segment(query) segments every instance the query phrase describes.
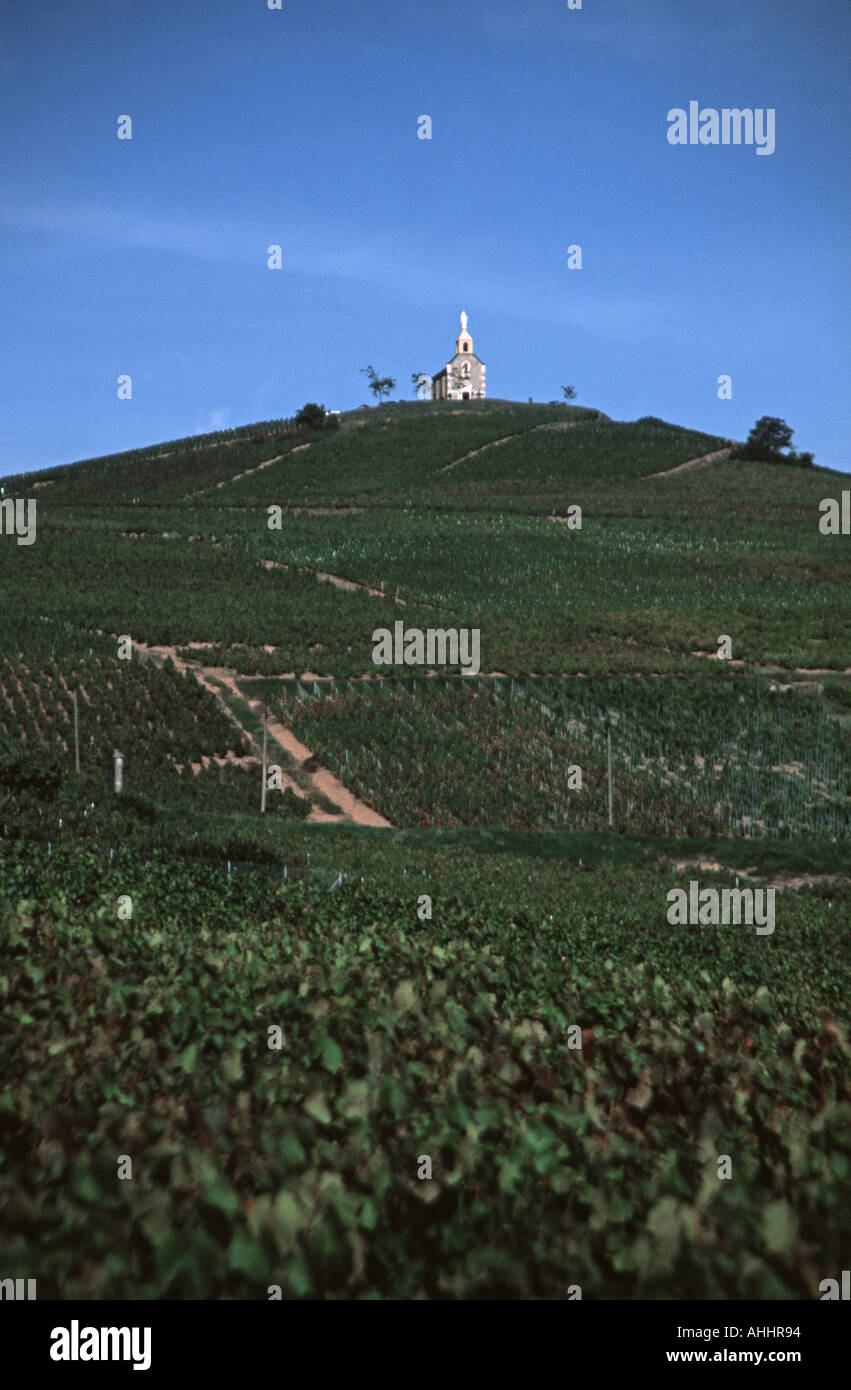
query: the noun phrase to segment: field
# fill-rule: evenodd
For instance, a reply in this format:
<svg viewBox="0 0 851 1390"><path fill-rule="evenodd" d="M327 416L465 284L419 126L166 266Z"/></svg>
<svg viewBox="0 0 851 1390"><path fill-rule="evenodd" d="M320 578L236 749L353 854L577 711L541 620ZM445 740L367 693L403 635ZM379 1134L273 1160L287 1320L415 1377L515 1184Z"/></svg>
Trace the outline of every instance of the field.
<svg viewBox="0 0 851 1390"><path fill-rule="evenodd" d="M372 669L371 632L401 616L411 625L479 627L484 671L606 674L700 670L723 632L732 637L734 660L793 669L846 668L851 639L847 594L851 565L843 538L819 533L819 501L840 491L842 474L725 461L695 472L650 477L725 442L657 421L613 422L577 408L482 403L493 408L455 413L395 403L345 419L341 432L300 439L281 421L251 427L247 437L74 465L37 479L39 543L0 549L5 606L1 625L18 648L32 614L89 631L128 632L139 642L180 647L205 643L212 665L227 665L245 674L361 676ZM581 530L558 523L572 505L582 507ZM8 479L8 494L30 482Z"/></svg>
<svg viewBox="0 0 851 1390"><path fill-rule="evenodd" d="M92 631L126 632L145 643L186 645L196 640L226 648L227 664L245 673L361 675L372 669L372 632L400 618L416 627L476 627L481 631L482 671L567 673L700 670L723 632L732 636L734 659L795 669L846 668L851 633L846 597L850 565L841 538L798 534L801 528L767 528L745 539L727 535L726 524L590 520L579 533L543 518L392 513L340 517L283 515L281 530L269 530L265 513L99 512L92 516L45 507L39 544L2 552L6 628L27 628L33 613ZM353 587L339 588L320 575L334 575ZM266 666L256 652L273 647Z"/></svg>
<svg viewBox="0 0 851 1390"><path fill-rule="evenodd" d="M0 657L0 755L5 754L5 774L9 777L16 748L32 754L57 782L74 762L75 748L73 695L76 691L81 770L76 799L85 791L100 799L112 790L115 752L121 752L127 788L162 807L185 805L208 811L255 812L259 798L259 761L247 736L203 686L168 663L117 658L117 646L95 637L96 646L86 654L55 656L44 648L24 661L21 654ZM306 816L312 807L290 787L283 798L269 798L270 813ZM59 815L58 804L52 822L55 830Z"/></svg>
<svg viewBox="0 0 851 1390"><path fill-rule="evenodd" d="M6 495L38 499L37 543L0 540L0 1192L6 1272L38 1272L40 1298L265 1299L272 1284L288 1299L562 1299L577 1284L587 1299L810 1299L847 1264L851 1186L851 1047L849 1041L851 547L818 531L819 501L847 486L846 474L726 460L671 473L729 441L651 418L616 422L595 408L489 401L458 406L398 402L341 416L339 430L306 431L281 418L5 480ZM480 631L481 671L374 666L373 632L403 626ZM776 893L775 930L669 922L669 894L699 884ZM264 714L268 759L283 775L260 814ZM74 770L73 692L78 694L81 772ZM607 723L612 729L612 828L608 820ZM112 790L114 752L125 756L123 792ZM117 1176L120 1154L132 1160L132 1182ZM717 659L721 635L731 637L732 661Z"/></svg>
<svg viewBox="0 0 851 1390"><path fill-rule="evenodd" d="M432 920L419 921L416 854L407 884L397 855L380 849L372 880L322 888L178 863L166 850L146 864L125 853L110 861L75 847L60 854L3 846L4 1017L17 1038L0 1089L0 1197L14 1234L4 1243L7 1261L27 1263L38 1246L41 1297L262 1298L273 1283L289 1298L563 1298L578 1283L585 1298L813 1298L824 1270L842 1267L851 1170L851 1058L846 1033L848 900L783 898L781 931L770 942L732 928L681 928L673 937L663 915L670 873L542 863L533 893L526 863L445 850L438 859ZM717 1153L732 1155L736 1182L716 1181ZM118 1154L131 1155L136 1182L115 1182ZM133 895L133 923L116 921L117 894ZM432 1160L432 1180L417 1180L424 1155Z"/></svg>
<svg viewBox="0 0 851 1390"><path fill-rule="evenodd" d="M264 696L293 730L353 791L397 825L604 829L608 826L605 724L613 718L614 829L643 834L748 834L849 836L851 829L851 771L847 755L848 730L837 705L814 694L772 689L764 680L719 677L712 681L663 679L449 681L429 678L348 683L345 688L243 681L243 691Z"/></svg>

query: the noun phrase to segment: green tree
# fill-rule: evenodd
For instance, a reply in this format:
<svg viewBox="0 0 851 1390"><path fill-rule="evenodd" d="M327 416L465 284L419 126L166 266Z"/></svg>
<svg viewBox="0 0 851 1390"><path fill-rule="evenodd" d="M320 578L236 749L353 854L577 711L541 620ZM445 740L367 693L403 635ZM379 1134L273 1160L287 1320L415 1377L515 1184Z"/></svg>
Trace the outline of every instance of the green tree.
<svg viewBox="0 0 851 1390"><path fill-rule="evenodd" d="M799 453L790 448L794 430L783 420L777 417L763 416L753 426L744 445L734 452L733 457L746 460L790 463L797 466L808 467L813 465L814 459L811 453ZM789 449L789 454L784 454L784 449Z"/></svg>
<svg viewBox="0 0 851 1390"><path fill-rule="evenodd" d="M380 404L384 395L390 396L390 392L397 386L394 378L378 376L373 366L358 369L368 377L370 389Z"/></svg>
<svg viewBox="0 0 851 1390"><path fill-rule="evenodd" d="M294 421L297 427L306 428L315 430L330 428L338 428L338 421L336 416L329 415L324 406L313 402L308 402L295 414Z"/></svg>
<svg viewBox="0 0 851 1390"><path fill-rule="evenodd" d="M767 449L771 454L775 454L791 445L794 430L783 420L776 417L762 416L752 428L748 437L747 444L758 449Z"/></svg>
<svg viewBox="0 0 851 1390"><path fill-rule="evenodd" d="M415 394L419 399L424 399L428 398L431 379L428 373L420 372L413 372L411 378ZM427 395L420 394L424 388Z"/></svg>
<svg viewBox="0 0 851 1390"><path fill-rule="evenodd" d="M576 388L571 385L561 387L566 402L567 401L573 401L576 397Z"/></svg>

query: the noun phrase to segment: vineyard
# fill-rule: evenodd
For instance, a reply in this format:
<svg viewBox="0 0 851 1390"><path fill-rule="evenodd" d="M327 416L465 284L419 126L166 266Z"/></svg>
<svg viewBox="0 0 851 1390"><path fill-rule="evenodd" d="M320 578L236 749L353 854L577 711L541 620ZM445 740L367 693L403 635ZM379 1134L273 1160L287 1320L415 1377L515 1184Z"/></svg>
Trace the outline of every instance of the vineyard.
<svg viewBox="0 0 851 1390"><path fill-rule="evenodd" d="M813 1299L824 1276L846 1267L851 1196L849 995L851 546L817 530L819 498L839 492L840 474L741 462L654 477L725 442L648 417L629 423L563 404L395 402L340 417L340 429L312 434L280 419L5 480L8 494L38 498L37 543L0 543L0 1194L5 1270L38 1273L40 1299L262 1299L276 1283L285 1299L563 1298L572 1283L589 1299ZM771 884L778 894L775 933L668 923L668 893L700 876L702 885ZM379 678L371 634L400 620L406 628L478 629L482 671L473 677L401 667ZM265 705L270 759L284 774L259 814ZM733 1155L735 1182L717 1182L718 1153ZM117 1155L132 1155L135 1183L116 1181ZM731 634L733 663L715 660L720 634ZM582 529L560 525L570 504L582 505ZM113 791L114 752L124 755L124 789ZM118 659L118 634L132 638L132 660ZM79 722L80 772L75 771L74 692Z"/></svg>
<svg viewBox="0 0 851 1390"><path fill-rule="evenodd" d="M225 505L266 505L271 499L291 504L322 503L330 505L359 504L404 505L410 499L424 500L433 493L435 475L450 463L507 435L530 441L536 438L535 430L543 425L578 423L599 413L579 407L555 406L529 406L523 409L508 409L452 415L427 413L396 417L390 411L358 427L312 440L311 447L270 466L267 470L236 480L219 492L215 501ZM484 457L497 457L506 446L486 451Z"/></svg>
<svg viewBox="0 0 851 1390"><path fill-rule="evenodd" d="M723 447L724 439L650 419L615 423L595 409L555 404L521 406L505 403L494 409L454 412L388 410L361 420L344 418L341 431L312 435L295 429L291 421L271 421L196 439L182 440L47 470L37 476L43 502L123 506L141 500L146 506L195 501L200 493L213 508L263 506L272 498L289 505L425 505L510 505L519 497L535 498L535 506L559 500L566 485L640 477ZM7 490L27 490L29 477L10 477Z"/></svg>
<svg viewBox="0 0 851 1390"><path fill-rule="evenodd" d="M417 616L419 627L452 625L481 628L484 670L545 671L682 670L695 665L694 651L713 650L719 632L717 614L727 614L736 641L735 656L751 661L844 667L851 644L851 616L841 578L851 579L846 555L833 546L834 571L781 536L760 543L682 521L665 525L608 519L585 523L579 532L540 518L380 512L348 517L305 516L286 518L281 532L255 524L244 544L260 563L273 560L330 572L398 596L408 605L432 605L436 611L428 622ZM774 557L782 575L773 579L766 571L766 553ZM360 674L365 668L347 669L341 660L333 674Z"/></svg>
<svg viewBox="0 0 851 1390"><path fill-rule="evenodd" d="M265 460L292 449L298 442L298 438L285 436L281 442L264 439L258 442L246 441L234 446L223 443L200 448L178 446L173 453L165 446L140 458L125 455L47 471L49 476L42 481L42 502L83 505L128 505L143 499L146 505L174 502L195 490L226 482L241 470L256 467Z"/></svg>
<svg viewBox="0 0 851 1390"><path fill-rule="evenodd" d="M454 471L453 482L484 483L497 494L510 483L534 487L544 484L570 484L577 480L585 483L646 475L709 453L724 446L725 441L719 437L682 429L659 420L639 420L635 422L598 421L590 419L572 425L569 430L545 429L516 437L491 455L480 455L460 463Z"/></svg>
<svg viewBox="0 0 851 1390"><path fill-rule="evenodd" d="M210 492L209 502L217 507L266 501L269 483L286 488L289 500L299 501L317 486L345 498L351 490L362 491L364 478L377 469L376 485L383 492L405 491L419 471L424 475L461 454L508 433L527 431L538 423L599 416L600 412L567 406L512 407L507 403L503 409L471 412L459 418L432 411L405 418L401 432L388 428L393 418L386 415L378 421L345 421L342 433L310 434L296 428L291 420L271 420L233 430L216 432L45 470L37 475L44 501L122 505L143 499L146 505L192 500L199 490ZM8 478L7 491L26 490L30 481L28 474ZM256 477L250 471L283 454L282 459ZM291 451L309 442L310 453Z"/></svg>
<svg viewBox="0 0 851 1390"><path fill-rule="evenodd" d="M590 490L615 479L637 478L723 447L725 440L656 421L612 422L598 412L575 407L531 406L524 412L492 412L451 418L444 415L368 424L312 441L311 447L238 479L218 490L211 499L216 505L263 506L273 499L288 505L323 503L327 505L450 507L497 508L520 501L547 510L565 499L565 488L579 487L582 502Z"/></svg>
<svg viewBox="0 0 851 1390"><path fill-rule="evenodd" d="M268 1284L280 1284L284 1298L564 1298L567 1284L580 1283L585 1298L813 1299L821 1278L845 1259L851 1164L851 1053L847 1036L848 920L831 900L783 897L782 928L769 948L733 928L670 930L663 915L669 875L602 867L550 876L537 912L522 908L527 864L519 863L495 898L475 854L443 866L433 921L416 919L417 887L398 860L386 886L344 882L335 890L256 877L236 881L163 853L147 864L125 854L114 867L78 847L51 858L34 846L0 845L0 977L4 999L0 1052L0 1191L7 1267L37 1268L40 1298L265 1298ZM735 1163L735 1182L714 1180L720 1139ZM132 1155L134 1182L116 1182L116 1154ZM133 897L133 924L115 920L118 893ZM431 1180L416 1180L421 1154L433 1161ZM270 1048L270 1026L282 1028L282 1050Z"/></svg>
<svg viewBox="0 0 851 1390"><path fill-rule="evenodd" d="M839 476L742 462L659 478L650 476L720 442L652 419L615 423L569 407L479 403L497 408L421 413L400 403L344 421L340 430L295 442L275 420L241 437L149 450L47 472L38 482L38 542L30 547L0 546L4 607L0 628L29 628L43 617L90 631L127 632L147 644L207 647L211 663L249 673L360 676L371 670L371 632L403 614L410 625L480 628L484 670L558 673L679 672L699 669L722 631L732 633L735 659L787 667L844 669L851 649L851 551L842 538L818 533L819 499L839 487ZM553 523L573 503L583 507L582 530ZM283 508L280 530L269 525L271 505Z"/></svg>
<svg viewBox="0 0 851 1390"><path fill-rule="evenodd" d="M57 756L66 769L65 784L71 786L75 755L73 692L77 691L81 776L99 799L113 787L113 753L123 754L125 786L163 806L181 805L211 812L256 813L260 794L260 775L256 758L250 767L233 761L250 753L250 743L207 690L190 676L180 675L170 661L162 666L152 661L118 660L102 640L88 655L61 655L42 653L36 663L0 655L0 738L10 748L38 749ZM287 790L283 797L269 796L269 811L307 816L310 803Z"/></svg>
<svg viewBox="0 0 851 1390"><path fill-rule="evenodd" d="M608 823L605 724L614 720L613 751L615 829L648 834L824 835L847 837L851 832L851 769L847 755L847 731L821 700L769 689L765 682L733 678L705 682L665 680L449 680L423 678L278 688L281 716L359 798L366 800L396 825L541 827L604 830ZM253 688L270 695L275 685L260 681ZM575 768L581 768L581 789L575 786Z"/></svg>
<svg viewBox="0 0 851 1390"><path fill-rule="evenodd" d="M807 534L821 499L839 479L820 470L783 469L782 485L771 486L764 464L729 459L704 468L663 475L601 479L585 491L583 507L587 515L647 519L667 527L673 522L687 522L695 531L705 536L720 535L719 523L723 523L723 535L740 543L753 544L755 527L757 521L760 548L784 551L784 564L788 564L788 552L795 548L808 549ZM833 562L842 563L842 546L831 543L829 550ZM540 511L546 507L545 497L529 488L528 498L541 500Z"/></svg>
<svg viewBox="0 0 851 1390"><path fill-rule="evenodd" d="M9 610L0 620L5 649L25 650L33 624L49 614L50 626L76 628L78 648L89 649L88 633L100 629L150 644L186 644L199 639L231 649L236 662L246 662L245 646L275 648L275 672L314 670L360 674L372 664L370 636L377 622L392 620L399 612L390 593L385 600L320 582L314 573L302 573L274 542L258 546L256 537L270 536L263 516L251 517L251 542L241 533L225 538L212 527L196 540L187 540L186 532L194 536L192 525L172 538L143 532L135 538L110 534L116 520L81 537L75 525L45 527L38 544L15 555L0 548L0 569ZM148 513L132 526L135 531L148 524ZM283 567L266 568L266 557ZM431 613L419 609L424 625ZM253 671L258 667L241 664L238 669Z"/></svg>
<svg viewBox="0 0 851 1390"><path fill-rule="evenodd" d="M113 750L120 749L131 764L201 761L202 756L225 755L234 740L234 728L200 684L177 673L172 663L164 668L138 659L120 660L98 654L62 660L47 656L35 672L5 656L0 658L0 726L10 737L43 742L59 741L68 755L73 753L72 691L77 690L80 715L81 755L86 761L112 763Z"/></svg>

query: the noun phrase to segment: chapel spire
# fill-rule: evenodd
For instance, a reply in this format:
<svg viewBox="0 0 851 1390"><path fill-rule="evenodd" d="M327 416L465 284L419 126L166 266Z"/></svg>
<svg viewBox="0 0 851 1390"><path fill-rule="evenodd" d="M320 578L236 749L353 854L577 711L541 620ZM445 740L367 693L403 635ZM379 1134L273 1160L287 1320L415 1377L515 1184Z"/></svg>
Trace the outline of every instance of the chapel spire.
<svg viewBox="0 0 851 1390"><path fill-rule="evenodd" d="M466 312L462 310L460 315L461 331L456 341L456 351L458 354L463 353L473 353L473 340L467 329L468 319Z"/></svg>

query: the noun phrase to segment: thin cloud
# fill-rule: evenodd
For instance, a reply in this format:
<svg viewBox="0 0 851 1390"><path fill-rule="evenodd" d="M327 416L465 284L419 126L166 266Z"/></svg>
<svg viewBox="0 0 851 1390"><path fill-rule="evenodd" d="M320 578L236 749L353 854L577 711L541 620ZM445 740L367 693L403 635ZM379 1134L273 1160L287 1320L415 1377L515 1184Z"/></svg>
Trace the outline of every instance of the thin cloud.
<svg viewBox="0 0 851 1390"><path fill-rule="evenodd" d="M434 247L412 247L399 230L390 235L344 225L333 227L290 220L287 224L236 222L196 216L161 215L89 204L74 206L6 207L0 214L0 226L40 234L95 256L106 248L150 251L211 262L249 264L265 257L267 245L275 243L282 246L284 272L342 280L376 288L393 300L419 310L442 308L448 300L469 301L491 315L585 331L614 341L635 342L655 337L675 321L674 304L651 295L589 292L560 262L555 292L552 272L540 279L504 271L505 250L496 234L479 239L477 271L456 268L466 262L466 243L446 241L437 254ZM488 264L501 269L488 272Z"/></svg>
<svg viewBox="0 0 851 1390"><path fill-rule="evenodd" d="M569 10L563 0L554 4L552 0L525 0L521 7L512 0L507 4L488 4L475 11L476 40L514 47L524 44L531 46L597 47L632 61L659 63L669 63L672 54L700 43L702 31L715 42L733 42L752 36L749 16L735 11L719 12L718 6L710 7L704 15L692 5L674 7L668 3L635 5L629 0L613 8L610 2L604 13L596 13L588 0L582 10Z"/></svg>

